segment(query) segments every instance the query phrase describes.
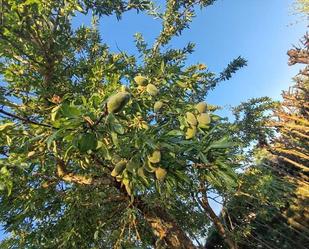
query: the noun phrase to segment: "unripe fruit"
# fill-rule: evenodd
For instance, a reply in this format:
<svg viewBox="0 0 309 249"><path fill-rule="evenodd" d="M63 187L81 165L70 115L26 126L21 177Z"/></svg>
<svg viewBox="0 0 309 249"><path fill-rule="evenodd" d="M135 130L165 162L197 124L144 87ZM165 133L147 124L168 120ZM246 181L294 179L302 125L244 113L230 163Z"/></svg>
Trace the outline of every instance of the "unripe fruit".
<svg viewBox="0 0 309 249"><path fill-rule="evenodd" d="M152 84L148 84L146 88L146 91L152 96L156 96L159 92L159 91L156 86Z"/></svg>
<svg viewBox="0 0 309 249"><path fill-rule="evenodd" d="M188 123L193 126L196 126L197 125L197 121L195 115L193 113L189 112L187 112L186 115L186 119L187 123Z"/></svg>
<svg viewBox="0 0 309 249"><path fill-rule="evenodd" d="M109 113L116 113L122 110L122 109L128 102L130 98L130 94L126 92L120 92L114 95L109 98L107 104L107 108Z"/></svg>
<svg viewBox="0 0 309 249"><path fill-rule="evenodd" d="M35 151L30 151L27 155L27 157L32 157L35 153Z"/></svg>
<svg viewBox="0 0 309 249"><path fill-rule="evenodd" d="M196 108L196 110L200 113L205 113L207 109L207 104L205 102L201 102L197 104L195 108Z"/></svg>
<svg viewBox="0 0 309 249"><path fill-rule="evenodd" d="M195 138L195 136L197 132L197 130L195 126L188 128L186 134L186 139L192 139L194 136Z"/></svg>
<svg viewBox="0 0 309 249"><path fill-rule="evenodd" d="M156 103L155 101L154 108L154 112L159 112L161 108L162 108L164 103L161 101L157 101Z"/></svg>
<svg viewBox="0 0 309 249"><path fill-rule="evenodd" d="M157 150L153 152L151 156L148 157L149 162L153 163L155 164L160 162L161 160L161 152L158 150Z"/></svg>
<svg viewBox="0 0 309 249"><path fill-rule="evenodd" d="M155 173L156 177L159 181L163 181L165 179L167 172L166 170L160 167L156 169Z"/></svg>
<svg viewBox="0 0 309 249"><path fill-rule="evenodd" d="M138 75L139 76L134 77L134 81L138 84L137 85L141 86L145 86L147 84L148 80L146 77Z"/></svg>
<svg viewBox="0 0 309 249"><path fill-rule="evenodd" d="M122 161L118 162L115 166L115 167L111 173L111 176L115 177L122 173L122 172L125 168L126 167L126 163L125 161Z"/></svg>
<svg viewBox="0 0 309 249"><path fill-rule="evenodd" d="M199 127L203 128L207 128L207 126L211 121L210 115L207 113L203 113L201 114L200 114L197 118L199 125Z"/></svg>

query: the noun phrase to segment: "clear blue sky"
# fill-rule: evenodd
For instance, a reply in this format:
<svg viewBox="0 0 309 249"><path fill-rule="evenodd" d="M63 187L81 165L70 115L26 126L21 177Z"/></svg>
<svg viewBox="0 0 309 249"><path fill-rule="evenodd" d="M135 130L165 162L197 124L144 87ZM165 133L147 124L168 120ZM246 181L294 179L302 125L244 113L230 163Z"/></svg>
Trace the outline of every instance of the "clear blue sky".
<svg viewBox="0 0 309 249"><path fill-rule="evenodd" d="M224 82L206 98L209 103L225 106L234 106L252 97L267 96L279 99L282 90L287 89L291 82L291 78L297 73L298 67L288 67L286 52L293 44L297 44L299 39L306 31L305 19L294 15L292 6L293 0L218 0L214 5L197 13L197 17L193 22L191 28L183 33L182 37L173 40L172 45L180 48L190 41L196 42L196 52L188 59L188 64L198 62L206 63L211 71L219 72L234 58L240 55L248 59L248 66L240 71L228 82ZM160 29L160 23L156 20L152 20L151 17L131 12L124 15L121 21L117 22L115 17L103 18L100 25L103 41L108 43L112 51L118 51L117 47L134 55L135 51L133 34L139 32L143 34L147 41L153 41ZM88 23L87 19L79 17L75 24ZM0 240L2 235L0 230Z"/></svg>
<svg viewBox="0 0 309 249"><path fill-rule="evenodd" d="M287 65L287 57L286 52L305 34L306 26L305 19L295 15L293 8L293 0L218 0L214 5L206 9L197 11L197 17L193 22L191 28L183 33L183 36L173 39L172 46L182 48L187 42L192 41L196 43L196 52L189 57L188 63L202 62L206 64L211 71L219 72L234 58L240 55L248 59L248 66L240 71L228 82L222 83L217 89L208 95L207 102L224 106L236 106L241 102L253 97L268 96L279 99L282 90L287 89L291 82L291 78L297 73L298 69ZM151 17L130 12L124 15L123 19L119 22L113 17L104 18L99 25L102 32L102 39L107 42L112 50L118 51L117 47L132 54L135 53L133 34L139 32L143 34L147 41L152 42L160 29L160 24L158 20L152 20ZM223 114L228 115L228 111Z"/></svg>

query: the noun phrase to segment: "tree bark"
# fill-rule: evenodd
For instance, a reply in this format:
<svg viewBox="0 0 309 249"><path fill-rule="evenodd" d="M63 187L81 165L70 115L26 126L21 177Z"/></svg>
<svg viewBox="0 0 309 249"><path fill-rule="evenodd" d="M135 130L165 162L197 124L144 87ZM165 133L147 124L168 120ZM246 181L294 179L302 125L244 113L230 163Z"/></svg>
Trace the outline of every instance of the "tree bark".
<svg viewBox="0 0 309 249"><path fill-rule="evenodd" d="M198 249L191 240L173 218L162 207L156 206L150 206L146 203L139 197L135 197L135 200L133 204L142 214L147 222L148 222L153 231L154 235L158 237L160 241L165 242L169 249ZM119 182L104 178L100 179L94 179L91 177L85 177L85 176L67 172L64 161L57 159L57 176L64 180L64 181L84 185L92 185L96 186L101 185L112 185L119 190L122 194L128 198L130 198L125 190Z"/></svg>
<svg viewBox="0 0 309 249"><path fill-rule="evenodd" d="M145 219L151 227L154 233L160 240L165 242L169 249L195 249L197 248L183 230L179 226L173 218L162 208L158 206L150 208L149 206L140 200L135 201L135 205L142 213Z"/></svg>
<svg viewBox="0 0 309 249"><path fill-rule="evenodd" d="M229 239L229 237L224 226L209 204L208 200L206 196L203 196L202 199L201 204L207 214L214 224L218 232L230 249L237 249L237 247L236 245L230 237Z"/></svg>

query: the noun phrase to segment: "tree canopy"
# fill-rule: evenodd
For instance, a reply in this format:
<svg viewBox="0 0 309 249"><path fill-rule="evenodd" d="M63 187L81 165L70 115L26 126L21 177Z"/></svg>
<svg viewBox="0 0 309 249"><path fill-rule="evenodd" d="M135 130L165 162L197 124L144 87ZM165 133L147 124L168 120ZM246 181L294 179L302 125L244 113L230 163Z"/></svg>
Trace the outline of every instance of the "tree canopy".
<svg viewBox="0 0 309 249"><path fill-rule="evenodd" d="M280 199L286 190L270 197L270 186L273 182L263 170L258 170L255 176L263 180L258 186L251 184L250 171L243 173L246 165L243 155L252 142L258 141L260 145L273 135L273 131L266 128L266 117L250 103L237 108L238 114L249 106L253 114L244 120L239 116L234 124L216 114L217 107L205 102L206 95L221 82L230 79L237 70L246 65L246 61L241 57L236 58L218 75L210 71L204 63L188 65L185 58L194 51L194 44L190 43L180 50L167 46L174 36L180 36L183 30L189 27L197 7L206 7L213 4L215 0L166 0L164 11L159 12L154 1L142 0L118 1L76 0L2 0L0 35L0 155L0 222L9 236L0 244L2 248L204 248L212 224L228 248L237 248L238 238L222 218L216 215L209 202L216 195L221 196L223 207L228 203L233 207L233 197L245 186L252 186L252 191L262 188L262 193L258 192L254 204L258 214L263 213L261 198L277 202L279 208L283 205ZM143 12L160 20L162 27L153 45L148 44L140 33L135 35L138 55L111 52L100 35L98 23L102 16L116 15L119 20L125 11ZM73 19L78 14L92 16L92 25L73 28ZM273 107L274 103L269 101L260 110ZM260 129L247 129L252 124Z"/></svg>

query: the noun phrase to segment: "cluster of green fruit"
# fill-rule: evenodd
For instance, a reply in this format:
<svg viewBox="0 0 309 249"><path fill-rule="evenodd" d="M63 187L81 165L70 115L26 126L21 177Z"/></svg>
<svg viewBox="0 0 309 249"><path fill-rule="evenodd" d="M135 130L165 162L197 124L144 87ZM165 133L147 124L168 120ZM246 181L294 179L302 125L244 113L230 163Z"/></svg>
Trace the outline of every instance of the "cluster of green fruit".
<svg viewBox="0 0 309 249"><path fill-rule="evenodd" d="M123 159L118 158L112 162L116 165L111 173L111 176L115 177L117 181L122 183L125 187L130 196L133 188L132 183L130 179L129 173L137 173L137 175L145 179L145 170L151 173L155 173L156 179L160 181L164 180L168 172L163 168L153 166L159 164L161 160L161 154L160 150L155 150L152 154L147 157L147 161L145 163L142 167L136 158L132 158L132 159L128 161Z"/></svg>
<svg viewBox="0 0 309 249"><path fill-rule="evenodd" d="M134 76L134 80L138 86L139 89L144 90L150 95L153 96L153 97L158 95L159 91L155 85L150 83L149 82L148 78L147 78L143 76L139 75L135 77ZM154 112L159 112L162 108L164 105L165 104L161 101L156 101L153 107Z"/></svg>
<svg viewBox="0 0 309 249"><path fill-rule="evenodd" d="M197 131L197 127L202 128L207 128L211 121L210 115L207 112L206 114L207 108L207 104L204 102L199 102L195 107L195 108L198 113L197 115L191 112L187 112L186 115L186 122L187 122L189 126L186 132L186 139L191 139L196 136Z"/></svg>
<svg viewBox="0 0 309 249"><path fill-rule="evenodd" d="M164 168L158 167L153 167L152 164L156 164L160 163L161 159L161 154L160 150L156 150L151 154L153 155L148 156L148 165L146 165L145 169L151 172L154 172L156 177L159 181L163 181L165 179L167 172Z"/></svg>
<svg viewBox="0 0 309 249"><path fill-rule="evenodd" d="M157 96L159 92L158 88L153 84L149 83L149 82L148 78L140 75L139 75L135 77L134 76L134 80L138 86L138 88L142 90L146 90L147 93L152 96Z"/></svg>
<svg viewBox="0 0 309 249"><path fill-rule="evenodd" d="M126 160L120 159L121 160L117 159L119 160L114 160L115 164L115 166L112 172L111 171L111 176L115 177L117 181L124 185L127 192L130 196L132 195L133 185L131 179L130 181L130 177L129 172L133 172L135 169L139 167L138 163L134 162L136 161L130 160L128 163Z"/></svg>
<svg viewBox="0 0 309 249"><path fill-rule="evenodd" d="M108 98L107 103L107 107L108 113L115 113L120 112L129 101L131 97L131 95L127 90L125 87L121 90L122 91L115 94ZM157 87L153 84L147 82L149 82L148 78L147 78L143 76L139 75L135 77L134 76L134 80L138 86L138 90L139 89L143 91L146 91L149 95L154 97L158 95L159 91ZM163 107L164 103L161 101L156 101L154 105L154 112L159 112L162 107Z"/></svg>

